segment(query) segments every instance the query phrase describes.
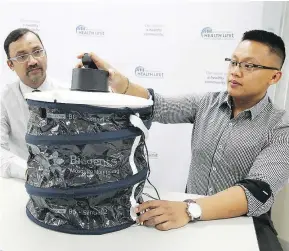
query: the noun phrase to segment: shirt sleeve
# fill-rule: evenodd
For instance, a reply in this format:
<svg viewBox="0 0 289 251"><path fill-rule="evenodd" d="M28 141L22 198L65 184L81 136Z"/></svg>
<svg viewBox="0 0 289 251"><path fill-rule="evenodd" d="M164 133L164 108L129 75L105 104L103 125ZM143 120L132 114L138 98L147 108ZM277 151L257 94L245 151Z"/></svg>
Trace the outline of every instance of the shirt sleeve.
<svg viewBox="0 0 289 251"><path fill-rule="evenodd" d="M10 128L9 119L7 115L7 112L4 106L1 101L1 160L0 173L0 177L25 179L25 174L27 167L27 162L23 159L14 154L10 151L9 145L9 141Z"/></svg>
<svg viewBox="0 0 289 251"><path fill-rule="evenodd" d="M165 97L161 95L156 93L150 92L153 96L152 98L154 102L153 115L153 121L165 124L184 123L194 123L196 115L200 105L203 95L187 95L171 97Z"/></svg>
<svg viewBox="0 0 289 251"><path fill-rule="evenodd" d="M287 124L286 126L280 127L272 132L272 136L270 142L260 153L253 164L253 165L246 179L254 180L258 180L263 182L269 185L270 189L269 193L265 190L261 189L261 192L265 193L265 196L269 194L268 198L266 200L262 200L253 195L246 186L236 183L243 188L246 195L247 200L248 204L248 216L259 216L269 211L274 203L274 199L277 193L288 183L289 173L289 129Z"/></svg>

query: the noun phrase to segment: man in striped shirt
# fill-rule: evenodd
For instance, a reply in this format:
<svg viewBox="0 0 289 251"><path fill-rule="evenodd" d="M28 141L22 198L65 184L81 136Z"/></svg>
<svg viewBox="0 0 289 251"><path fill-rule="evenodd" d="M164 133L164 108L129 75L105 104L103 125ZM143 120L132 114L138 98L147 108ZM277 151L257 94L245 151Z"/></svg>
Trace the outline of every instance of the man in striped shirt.
<svg viewBox="0 0 289 251"><path fill-rule="evenodd" d="M179 97L164 97L131 82L92 52L91 56L97 66L110 72L110 84L114 92L154 99L153 115L154 121L162 123L194 123L192 134L192 155L186 192L208 196L195 201L191 200L185 202L165 201L159 200L145 202L136 209L137 213L149 209L138 218L138 222L148 226L154 226L160 230L167 230L181 227L191 221L230 218L244 215L253 216L256 231L260 250L282 250L277 238L277 234L270 219L270 211L277 193L287 184L289 175L289 117L284 111L275 107L267 94L267 89L278 82L282 75L281 69L285 59L285 48L283 40L275 34L261 30L255 30L246 32L231 57L226 59L229 64L227 83L227 91L223 92L208 93L203 95L190 95Z"/></svg>

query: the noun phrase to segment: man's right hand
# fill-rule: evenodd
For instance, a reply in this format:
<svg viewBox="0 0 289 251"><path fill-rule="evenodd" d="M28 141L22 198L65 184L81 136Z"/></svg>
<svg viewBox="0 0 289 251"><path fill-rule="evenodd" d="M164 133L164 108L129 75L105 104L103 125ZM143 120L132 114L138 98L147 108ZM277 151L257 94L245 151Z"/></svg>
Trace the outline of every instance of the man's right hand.
<svg viewBox="0 0 289 251"><path fill-rule="evenodd" d="M99 69L104 70L109 72L109 79L108 79L110 87L112 88L115 93L124 93L127 88L128 83L128 79L114 68L109 64L102 59L97 56L96 54L91 52L92 53L88 53L91 58ZM76 66L76 68L82 68L83 66L82 62L79 62ZM83 53L77 56L78 59L82 59L82 58L85 53Z"/></svg>

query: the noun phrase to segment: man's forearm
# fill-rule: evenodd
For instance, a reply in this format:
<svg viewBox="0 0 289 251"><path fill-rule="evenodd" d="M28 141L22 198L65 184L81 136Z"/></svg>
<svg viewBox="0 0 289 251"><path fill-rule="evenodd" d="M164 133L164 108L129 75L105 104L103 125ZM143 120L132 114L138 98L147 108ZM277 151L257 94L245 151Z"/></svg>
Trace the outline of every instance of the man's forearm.
<svg viewBox="0 0 289 251"><path fill-rule="evenodd" d="M198 199L197 202L202 208L202 215L201 220L207 220L222 219L236 217L246 214L248 210L248 206L246 196L244 190L239 186L235 186L230 188L211 196Z"/></svg>
<svg viewBox="0 0 289 251"><path fill-rule="evenodd" d="M8 178L12 178L25 179L25 175L27 168L27 161L21 158L7 150L1 147L1 158L0 173L0 177Z"/></svg>
<svg viewBox="0 0 289 251"><path fill-rule="evenodd" d="M119 93L125 94L127 95L139 97L147 99L149 98L149 93L147 89L137 84L132 83L128 81L128 79L122 76L121 79L118 84L117 87L114 88L114 92Z"/></svg>

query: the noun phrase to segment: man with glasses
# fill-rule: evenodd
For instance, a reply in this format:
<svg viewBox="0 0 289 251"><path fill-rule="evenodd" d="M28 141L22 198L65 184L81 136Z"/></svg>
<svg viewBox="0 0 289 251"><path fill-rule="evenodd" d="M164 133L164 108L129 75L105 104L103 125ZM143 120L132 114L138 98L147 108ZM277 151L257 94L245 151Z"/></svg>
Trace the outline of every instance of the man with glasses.
<svg viewBox="0 0 289 251"><path fill-rule="evenodd" d="M146 98L150 97L154 100L153 115L153 120L160 123L193 123L191 150L192 155L189 174L186 189L187 193L205 195L206 197L196 200L187 200L183 202L157 200L145 202L136 208L136 212L145 212L136 220L141 224L154 227L160 230L167 230L184 226L190 221L209 220L236 217L244 215L253 216L256 231L260 250L282 250L277 238L277 234L270 219L270 211L277 193L287 184L289 175L289 116L285 111L275 107L267 94L268 88L278 82L282 76L281 69L285 59L285 48L283 40L273 33L261 30L253 30L244 33L243 37L234 52L231 58L226 59L229 63L227 79L227 91L209 93L202 95L190 95L174 97L165 97L156 93L151 89L146 89L130 82L120 73L94 54L90 53L92 58L98 67L110 71L110 84L114 92ZM76 67L83 67L80 62ZM188 242L194 243L193 237Z"/></svg>
<svg viewBox="0 0 289 251"><path fill-rule="evenodd" d="M1 159L0 176L5 177L12 177L24 179L27 166L26 162L28 157L28 152L25 140L26 129L29 117L29 113L28 106L24 98L25 94L36 90L43 91L58 88L59 84L47 77L46 73L47 67L47 56L42 42L38 34L26 28L19 28L11 32L7 37L4 43L4 47L7 57L7 64L12 71L15 71L19 78L17 82L5 85L4 90L1 90Z"/></svg>

